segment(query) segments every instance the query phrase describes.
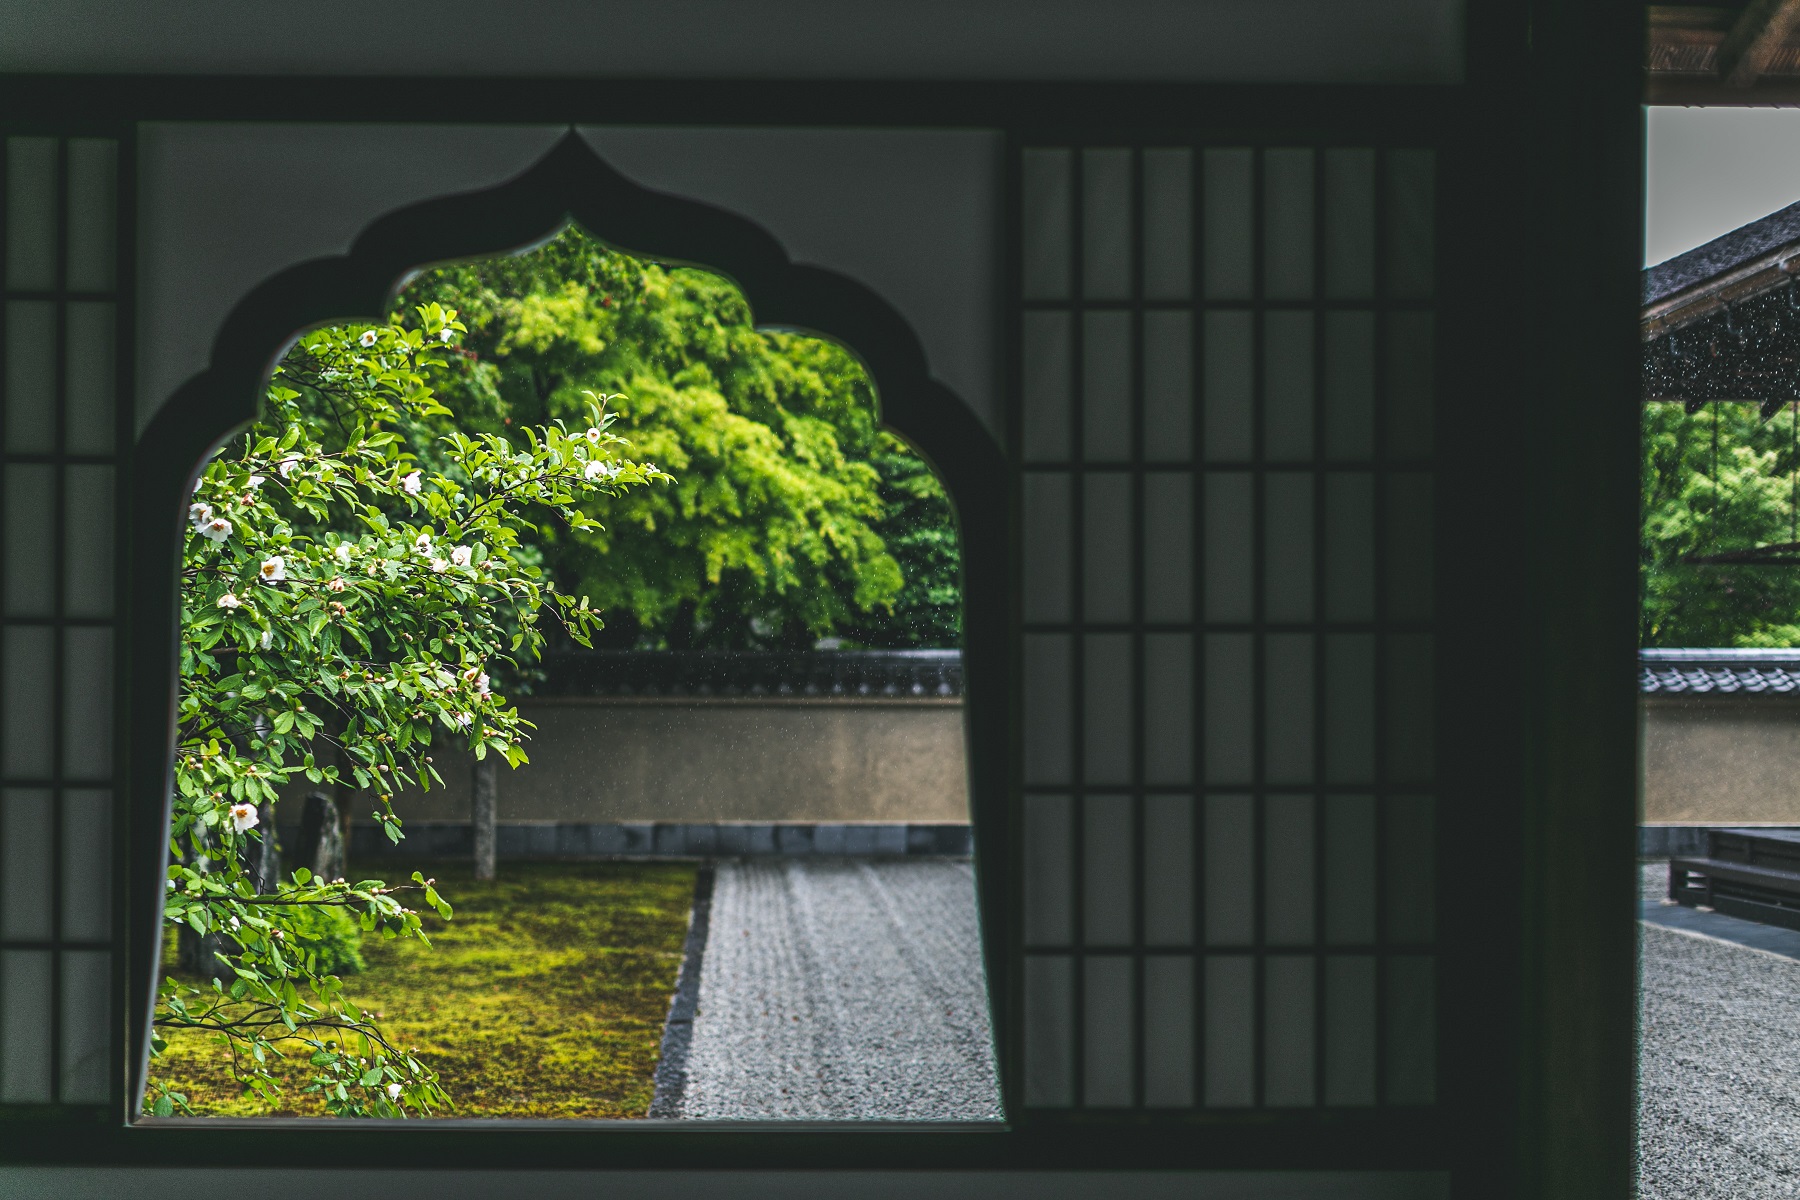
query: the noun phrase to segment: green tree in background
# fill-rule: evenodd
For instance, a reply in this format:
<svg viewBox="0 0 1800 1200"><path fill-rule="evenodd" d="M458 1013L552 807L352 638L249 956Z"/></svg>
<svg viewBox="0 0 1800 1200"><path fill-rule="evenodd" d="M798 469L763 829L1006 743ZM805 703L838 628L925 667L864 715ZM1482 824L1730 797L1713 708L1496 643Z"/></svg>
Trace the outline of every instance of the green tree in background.
<svg viewBox="0 0 1800 1200"><path fill-rule="evenodd" d="M1753 404L1711 404L1691 416L1679 404L1657 403L1644 406L1641 571L1641 644L1645 646L1800 646L1800 567L1781 565L1690 564L1680 561L1690 554L1706 555L1797 541L1794 500L1795 414L1790 409L1764 422Z"/></svg>
<svg viewBox="0 0 1800 1200"><path fill-rule="evenodd" d="M439 389L463 429L490 432L581 416L592 394L624 393L618 427L637 455L669 470L677 483L598 503L592 513L605 528L576 530L545 522L534 539L546 569L569 593L588 596L606 619L596 645L655 648L807 648L828 637L866 646L954 646L960 634L959 556L952 507L928 466L899 439L880 429L869 377L848 350L820 338L755 330L746 300L729 280L700 270L666 267L619 255L572 227L530 254L449 267L421 277L408 292L407 305L436 302L456 310L469 329L460 366ZM431 430L422 430L414 448L428 455Z"/></svg>

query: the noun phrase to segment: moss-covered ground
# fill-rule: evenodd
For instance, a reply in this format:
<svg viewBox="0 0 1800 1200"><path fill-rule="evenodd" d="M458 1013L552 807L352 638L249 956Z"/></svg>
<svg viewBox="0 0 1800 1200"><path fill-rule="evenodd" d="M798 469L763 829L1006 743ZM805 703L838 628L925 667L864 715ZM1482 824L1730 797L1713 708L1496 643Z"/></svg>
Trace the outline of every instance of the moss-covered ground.
<svg viewBox="0 0 1800 1200"><path fill-rule="evenodd" d="M365 972L345 977L345 994L356 1006L375 1011L398 1045L414 1047L435 1070L454 1099L457 1117L632 1118L644 1116L652 1097L663 1023L677 978L696 872L683 864L502 863L496 883L476 884L466 863L424 865L455 908L452 922L426 915L431 945L364 937ZM303 1094L306 1055L298 1046L284 1069L284 1106L273 1114L256 1097L244 1097L230 1075L228 1053L206 1036L179 1032L152 1072L184 1094L202 1116L325 1115L322 1107ZM411 863L388 873L402 880L415 868Z"/></svg>

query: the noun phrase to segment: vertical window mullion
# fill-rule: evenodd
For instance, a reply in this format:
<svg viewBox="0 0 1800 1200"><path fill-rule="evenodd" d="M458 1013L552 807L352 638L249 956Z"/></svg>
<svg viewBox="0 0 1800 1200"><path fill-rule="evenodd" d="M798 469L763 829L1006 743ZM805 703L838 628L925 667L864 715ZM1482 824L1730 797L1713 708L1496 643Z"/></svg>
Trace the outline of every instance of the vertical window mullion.
<svg viewBox="0 0 1800 1200"><path fill-rule="evenodd" d="M1327 1058L1326 977L1324 950L1327 858L1325 782L1329 777L1326 707L1329 682L1325 670L1327 642L1324 632L1326 608L1326 558L1324 546L1326 514L1324 478L1326 416L1324 399L1326 383L1325 279L1323 266L1327 233L1325 148L1314 149L1312 291L1316 302L1311 350L1313 363L1312 520L1313 707L1314 737L1313 799L1314 901L1313 930L1313 1027L1314 1033L1313 1104L1323 1104Z"/></svg>
<svg viewBox="0 0 1800 1200"><path fill-rule="evenodd" d="M1373 558L1374 622L1372 747L1374 806L1375 909L1374 1040L1375 1105L1385 1105L1387 1094L1387 902L1387 820L1388 816L1386 678L1389 600L1387 582L1387 438L1388 282L1387 149L1377 147L1374 177L1374 272L1372 448L1374 458L1372 544Z"/></svg>
<svg viewBox="0 0 1800 1200"><path fill-rule="evenodd" d="M1266 207L1265 150L1259 144L1252 151L1251 385L1252 405L1251 428L1251 548L1252 636L1250 709L1252 737L1251 787L1253 822L1251 871L1252 947L1253 1105L1262 1108L1265 1096L1266 1021L1265 878L1266 840L1266 729L1265 542L1265 500L1266 388L1264 292Z"/></svg>
<svg viewBox="0 0 1800 1200"><path fill-rule="evenodd" d="M1085 322L1085 161L1081 144L1070 146L1070 218L1069 225L1071 354L1070 358L1071 516L1071 669L1070 705L1072 712L1071 894L1076 899L1072 906L1071 981L1071 1055L1072 1105L1079 1107L1085 1104L1087 935L1086 922L1086 733L1085 610L1086 416L1087 400Z"/></svg>
<svg viewBox="0 0 1800 1200"><path fill-rule="evenodd" d="M52 472L53 536L49 560L52 576L51 731L51 790L52 804L51 891L52 937L58 947L52 956L50 1049L53 1097L62 1099L63 992L62 901L64 883L63 724L66 684L64 677L65 545L65 391L67 384L67 279L69 240L69 139L58 138L55 173L55 216L56 244L54 252L53 441L54 466Z"/></svg>

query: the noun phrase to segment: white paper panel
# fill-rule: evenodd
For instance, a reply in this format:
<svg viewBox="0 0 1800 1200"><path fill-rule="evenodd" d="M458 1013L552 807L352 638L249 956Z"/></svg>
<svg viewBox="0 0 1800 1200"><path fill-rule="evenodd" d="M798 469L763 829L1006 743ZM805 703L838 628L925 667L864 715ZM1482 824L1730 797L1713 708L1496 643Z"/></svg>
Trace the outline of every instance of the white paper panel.
<svg viewBox="0 0 1800 1200"><path fill-rule="evenodd" d="M110 777L112 760L113 684L112 629L106 628L69 627L64 630L63 773L69 779L101 781Z"/></svg>
<svg viewBox="0 0 1800 1200"><path fill-rule="evenodd" d="M1130 782L1134 691L1130 634L1090 634L1083 638L1084 777L1089 784L1122 785Z"/></svg>
<svg viewBox="0 0 1800 1200"><path fill-rule="evenodd" d="M1325 718L1324 777L1327 782L1342 784L1370 783L1375 776L1375 638L1369 634L1332 634L1325 637Z"/></svg>
<svg viewBox="0 0 1800 1200"><path fill-rule="evenodd" d="M1434 513L1432 476L1422 473L1395 472L1387 478L1387 614L1394 620L1429 620L1434 610L1433 565Z"/></svg>
<svg viewBox="0 0 1800 1200"><path fill-rule="evenodd" d="M1143 916L1145 944L1155 946L1189 946L1194 942L1194 800L1191 796L1153 795L1143 799Z"/></svg>
<svg viewBox="0 0 1800 1200"><path fill-rule="evenodd" d="M1205 460L1212 462L1246 462L1252 457L1253 366L1251 313L1226 310L1206 312L1203 321L1203 431Z"/></svg>
<svg viewBox="0 0 1800 1200"><path fill-rule="evenodd" d="M1253 152L1247 149L1209 149L1203 152L1203 180L1204 194L1203 243L1204 294L1207 299L1248 299L1252 295L1254 164Z"/></svg>
<svg viewBox="0 0 1800 1200"><path fill-rule="evenodd" d="M1271 1108L1315 1105L1315 961L1312 957L1272 956L1264 959L1264 1103Z"/></svg>
<svg viewBox="0 0 1800 1200"><path fill-rule="evenodd" d="M1265 798L1263 835L1265 867L1263 877L1264 909L1263 941L1269 945L1308 945L1314 941L1315 878L1315 801L1311 796L1272 795Z"/></svg>
<svg viewBox="0 0 1800 1200"><path fill-rule="evenodd" d="M1314 320L1311 312L1273 311L1264 316L1264 458L1271 462L1310 461L1314 456L1314 413L1316 408L1313 350Z"/></svg>
<svg viewBox="0 0 1800 1200"><path fill-rule="evenodd" d="M1253 982L1254 960L1244 956L1210 956L1205 959L1204 998L1204 1099L1208 1107L1249 1107L1255 1103L1255 1063L1256 1047L1254 1009L1255 999Z"/></svg>
<svg viewBox="0 0 1800 1200"><path fill-rule="evenodd" d="M1435 167L1433 150L1395 150L1387 154L1387 291L1396 298L1424 299L1432 295L1434 271Z"/></svg>
<svg viewBox="0 0 1800 1200"><path fill-rule="evenodd" d="M1137 1009L1132 959L1115 956L1088 956L1084 963L1083 1103L1089 1107L1122 1107L1134 1104L1134 1028Z"/></svg>
<svg viewBox="0 0 1800 1200"><path fill-rule="evenodd" d="M1028 622L1065 622L1071 618L1072 568L1072 505L1069 475L1032 472L1023 477L1023 613Z"/></svg>
<svg viewBox="0 0 1800 1200"><path fill-rule="evenodd" d="M1386 1043L1386 1102L1390 1104L1429 1104L1436 1100L1436 1020L1434 960L1428 956L1397 956L1386 961L1384 1008Z"/></svg>
<svg viewBox="0 0 1800 1200"><path fill-rule="evenodd" d="M1086 472L1083 482L1083 614L1088 622L1125 622L1131 620L1133 607L1132 516L1131 476L1121 472Z"/></svg>
<svg viewBox="0 0 1800 1200"><path fill-rule="evenodd" d="M111 1008L111 954L101 950L64 950L61 955L62 975L61 1064L60 1098L64 1103L87 1104L105 1103L109 1095L108 1083L112 1060L109 1032Z"/></svg>
<svg viewBox="0 0 1800 1200"><path fill-rule="evenodd" d="M1067 312L1028 312L1023 316L1021 373L1023 404L1023 455L1028 462L1065 461L1072 457L1070 443L1072 359L1071 318Z"/></svg>
<svg viewBox="0 0 1800 1200"><path fill-rule="evenodd" d="M1193 637L1189 634L1144 634L1144 780L1152 785L1184 784L1193 779L1194 718L1193 707Z"/></svg>
<svg viewBox="0 0 1800 1200"><path fill-rule="evenodd" d="M20 290L50 290L56 286L56 140L51 138L15 137L7 139L6 235L7 247L6 286Z"/></svg>
<svg viewBox="0 0 1800 1200"><path fill-rule="evenodd" d="M1389 779L1400 784L1424 782L1432 778L1434 761L1434 691L1432 637L1426 633L1389 636L1386 660L1387 772Z"/></svg>
<svg viewBox="0 0 1800 1200"><path fill-rule="evenodd" d="M1144 960L1144 1051L1143 1074L1144 1102L1147 1107L1189 1107L1195 1102L1193 1053L1195 1040L1194 983L1195 959L1185 956L1151 956Z"/></svg>
<svg viewBox="0 0 1800 1200"><path fill-rule="evenodd" d="M1310 634L1270 634L1265 639L1264 666L1264 768L1266 781L1278 784L1307 783L1314 779L1314 636Z"/></svg>
<svg viewBox="0 0 1800 1200"><path fill-rule="evenodd" d="M0 771L13 780L47 780L52 773L53 632L48 627L8 626L0 638L0 673L3 677L3 712L0 716Z"/></svg>
<svg viewBox="0 0 1800 1200"><path fill-rule="evenodd" d="M1187 148L1149 148L1142 155L1143 195L1143 289L1145 297L1152 300L1184 300L1192 294L1192 195L1193 153Z"/></svg>
<svg viewBox="0 0 1800 1200"><path fill-rule="evenodd" d="M1074 1018L1072 962L1066 957L1026 956L1023 982L1024 1000L1024 1102L1030 1107L1066 1107L1074 1104Z"/></svg>
<svg viewBox="0 0 1800 1200"><path fill-rule="evenodd" d="M1375 151L1364 148L1333 148L1323 152L1324 218L1325 243L1321 254L1325 296L1329 299L1366 299L1374 296Z"/></svg>
<svg viewBox="0 0 1800 1200"><path fill-rule="evenodd" d="M1254 587L1252 475L1238 472L1208 472L1204 478L1204 565L1203 588L1205 619L1210 622L1247 622L1252 619Z"/></svg>
<svg viewBox="0 0 1800 1200"><path fill-rule="evenodd" d="M105 941L111 937L111 887L114 874L112 851L112 792L101 789L70 788L64 792L61 805L62 835L62 934L65 939L80 941Z"/></svg>
<svg viewBox="0 0 1800 1200"><path fill-rule="evenodd" d="M1393 312L1387 318L1385 348L1387 407L1385 428L1388 457L1401 460L1429 458L1434 444L1434 360L1433 353L1434 321L1431 313Z"/></svg>
<svg viewBox="0 0 1800 1200"><path fill-rule="evenodd" d="M1193 474L1186 472L1147 472L1144 477L1144 561L1142 565L1145 619L1152 622L1185 622L1193 620Z"/></svg>
<svg viewBox="0 0 1800 1200"><path fill-rule="evenodd" d="M1323 314L1324 342L1324 443L1327 459L1366 461L1374 456L1375 328L1373 313L1362 311L1334 311Z"/></svg>
<svg viewBox="0 0 1800 1200"><path fill-rule="evenodd" d="M115 306L108 301L72 301L66 309L65 402L65 448L72 454L109 454L113 449L116 414Z"/></svg>
<svg viewBox="0 0 1800 1200"><path fill-rule="evenodd" d="M1058 634L1034 634L1024 637L1023 669L1025 778L1028 784L1058 784L1072 781L1072 650L1070 637Z"/></svg>
<svg viewBox="0 0 1800 1200"><path fill-rule="evenodd" d="M1255 935L1254 906L1255 831L1254 802L1249 796L1212 795L1205 798L1204 843L1204 893L1205 939L1208 946L1234 946L1251 944Z"/></svg>
<svg viewBox="0 0 1800 1200"><path fill-rule="evenodd" d="M117 143L108 139L74 138L68 142L68 233L66 284L71 291L108 291L114 287L117 167Z"/></svg>
<svg viewBox="0 0 1800 1200"><path fill-rule="evenodd" d="M1023 241L1022 288L1026 300L1060 299L1069 296L1071 253L1071 153L1065 150L1024 150L1021 169Z"/></svg>
<svg viewBox="0 0 1800 1200"><path fill-rule="evenodd" d="M0 938L16 940L49 940L53 935L51 849L54 845L55 813L48 788L7 788L0 792Z"/></svg>
<svg viewBox="0 0 1800 1200"><path fill-rule="evenodd" d="M10 453L49 453L55 449L55 305L45 301L11 301L6 305L5 382L5 449Z"/></svg>
<svg viewBox="0 0 1800 1200"><path fill-rule="evenodd" d="M1264 616L1273 623L1297 623L1311 620L1314 614L1314 475L1310 472L1278 472L1264 476Z"/></svg>
<svg viewBox="0 0 1800 1200"><path fill-rule="evenodd" d="M1131 459L1131 315L1120 311L1090 311L1083 316L1083 354L1082 456L1086 462L1121 463Z"/></svg>
<svg viewBox="0 0 1800 1200"><path fill-rule="evenodd" d="M1030 945L1068 945L1073 939L1073 804L1068 796L1028 796L1024 798L1024 937Z"/></svg>
<svg viewBox="0 0 1800 1200"><path fill-rule="evenodd" d="M1373 796L1335 795L1323 798L1325 827L1324 940L1333 945L1369 945L1376 941L1376 836L1375 803Z"/></svg>
<svg viewBox="0 0 1800 1200"><path fill-rule="evenodd" d="M1133 940L1133 802L1129 797L1090 795L1083 801L1083 933L1086 946L1129 946Z"/></svg>
<svg viewBox="0 0 1800 1200"><path fill-rule="evenodd" d="M1402 944L1430 942L1435 936L1436 881L1434 803L1429 796L1395 796L1386 801L1384 873L1384 918L1388 941Z"/></svg>
<svg viewBox="0 0 1800 1200"><path fill-rule="evenodd" d="M1186 310L1154 310L1143 313L1143 321L1144 459L1150 462L1187 462L1192 457L1193 369L1193 315Z"/></svg>
<svg viewBox="0 0 1800 1200"><path fill-rule="evenodd" d="M65 501L64 510L64 614L72 617L93 618L113 615L114 509L113 467L75 464L64 468Z"/></svg>
<svg viewBox="0 0 1800 1200"><path fill-rule="evenodd" d="M1264 294L1268 299L1287 300L1309 298L1313 295L1314 255L1314 158L1312 150L1295 148L1274 148L1264 152L1263 198L1264 208Z"/></svg>
<svg viewBox="0 0 1800 1200"><path fill-rule="evenodd" d="M1374 475L1366 472L1332 472L1325 475L1324 598L1327 621L1371 621L1375 614Z"/></svg>
<svg viewBox="0 0 1800 1200"><path fill-rule="evenodd" d="M1252 640L1249 634L1212 634L1203 638L1205 681L1203 714L1204 778L1209 784L1247 783L1252 777L1253 743Z"/></svg>
<svg viewBox="0 0 1800 1200"><path fill-rule="evenodd" d="M48 951L34 950L0 950L0 1103L49 1103L53 1098L51 1047L52 957Z"/></svg>
<svg viewBox="0 0 1800 1200"><path fill-rule="evenodd" d="M1099 147L1082 153L1083 269L1083 293L1088 299L1123 300L1131 296L1131 215L1132 189L1131 150Z"/></svg>
<svg viewBox="0 0 1800 1200"><path fill-rule="evenodd" d="M1325 958L1325 1052L1324 1103L1328 1106L1368 1106L1376 1102L1376 1049L1376 959L1371 956L1332 956Z"/></svg>
<svg viewBox="0 0 1800 1200"><path fill-rule="evenodd" d="M3 492L5 500L4 531L4 611L8 617L42 617L55 615L55 559L56 471L49 464L15 463L6 467Z"/></svg>

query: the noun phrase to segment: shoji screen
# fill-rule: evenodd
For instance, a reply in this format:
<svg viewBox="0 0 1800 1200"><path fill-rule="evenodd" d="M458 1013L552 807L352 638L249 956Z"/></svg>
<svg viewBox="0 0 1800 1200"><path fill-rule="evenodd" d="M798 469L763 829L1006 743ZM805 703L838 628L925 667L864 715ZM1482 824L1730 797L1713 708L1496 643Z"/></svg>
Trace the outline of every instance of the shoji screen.
<svg viewBox="0 0 1800 1200"><path fill-rule="evenodd" d="M120 144L111 138L10 137L4 139L3 319L0 323L0 684L0 1104L100 1104L112 1098L116 1075L112 901L117 599L115 557L121 439L121 277L118 239Z"/></svg>
<svg viewBox="0 0 1800 1200"><path fill-rule="evenodd" d="M1435 1097L1432 661L1433 157L1430 151L1360 146L1040 146L1018 151L1017 399L1010 424L1023 513L1023 1098L1030 1108L1245 1110L1430 1105Z"/></svg>

